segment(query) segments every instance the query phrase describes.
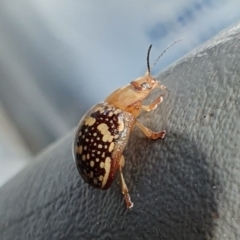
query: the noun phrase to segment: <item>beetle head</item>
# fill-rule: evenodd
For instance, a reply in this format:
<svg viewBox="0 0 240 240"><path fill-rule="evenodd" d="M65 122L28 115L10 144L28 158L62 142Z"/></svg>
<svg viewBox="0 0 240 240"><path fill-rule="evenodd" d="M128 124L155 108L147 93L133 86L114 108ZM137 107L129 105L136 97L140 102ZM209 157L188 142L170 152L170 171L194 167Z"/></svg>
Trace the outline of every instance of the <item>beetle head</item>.
<svg viewBox="0 0 240 240"><path fill-rule="evenodd" d="M134 88L135 90L140 91L150 91L155 88L158 84L158 81L153 78L148 71L143 77L140 77L130 83Z"/></svg>
<svg viewBox="0 0 240 240"><path fill-rule="evenodd" d="M143 77L140 77L135 80L131 82L131 84L134 88L135 90L140 91L150 91L155 88L158 84L158 80L157 82L151 75L150 63L149 62L150 53L152 46L153 45L150 45L148 50L147 57L147 69L148 69L146 73Z"/></svg>
<svg viewBox="0 0 240 240"><path fill-rule="evenodd" d="M147 57L147 69L148 69L146 73L143 77L138 78L135 80L131 82L131 84L134 88L135 90L140 91L150 91L158 86L160 86L160 84L156 79L151 76L151 69L155 66L158 61L167 50L171 47L178 42L182 40L183 39L180 39L174 42L165 49L159 56L154 63L150 69L150 60L149 62L151 47L152 49L152 45L150 45L148 50ZM162 89L163 85L161 85L161 87Z"/></svg>

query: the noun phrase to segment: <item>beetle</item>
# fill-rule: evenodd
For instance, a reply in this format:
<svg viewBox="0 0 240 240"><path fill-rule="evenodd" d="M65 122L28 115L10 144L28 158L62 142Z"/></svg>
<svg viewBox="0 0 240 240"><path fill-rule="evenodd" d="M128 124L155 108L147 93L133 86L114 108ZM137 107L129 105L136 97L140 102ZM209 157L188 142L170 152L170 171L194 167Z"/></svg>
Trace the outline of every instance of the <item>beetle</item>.
<svg viewBox="0 0 240 240"><path fill-rule="evenodd" d="M78 170L81 176L87 183L96 188L104 190L108 189L112 183L114 179L116 171L119 170L120 174L121 189L125 199L126 205L128 209L132 208L133 204L130 197L127 185L126 185L122 171L125 163L123 152L133 129L136 125L149 139L165 138L166 131L155 132L145 126L136 119L144 111L153 111L163 100L162 96L157 97L150 105L143 105L143 100L147 98L152 91L157 88L165 90L165 86L151 76L149 58L152 45L150 45L147 55L147 71L144 76L138 78L123 87L118 89L108 96L104 101L97 104L90 109L81 119L75 135L73 147L73 156ZM163 53L158 57L153 66L160 58L167 49L178 41L176 41L163 51Z"/></svg>

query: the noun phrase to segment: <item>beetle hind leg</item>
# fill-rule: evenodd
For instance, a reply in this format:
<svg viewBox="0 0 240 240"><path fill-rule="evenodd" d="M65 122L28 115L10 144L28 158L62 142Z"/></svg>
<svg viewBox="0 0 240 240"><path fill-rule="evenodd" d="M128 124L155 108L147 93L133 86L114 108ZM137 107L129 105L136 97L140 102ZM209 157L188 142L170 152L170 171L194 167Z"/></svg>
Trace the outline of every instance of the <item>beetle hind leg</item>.
<svg viewBox="0 0 240 240"><path fill-rule="evenodd" d="M140 129L148 138L153 139L164 138L166 134L166 131L165 130L160 132L155 132L148 128L142 124L140 122L136 121L136 124Z"/></svg>
<svg viewBox="0 0 240 240"><path fill-rule="evenodd" d="M121 186L122 192L124 195L125 200L127 208L129 209L133 207L133 202L131 200L130 196L128 192L128 189L123 176L122 169L125 163L125 160L123 155L122 154L120 161L120 165L119 169L120 173Z"/></svg>

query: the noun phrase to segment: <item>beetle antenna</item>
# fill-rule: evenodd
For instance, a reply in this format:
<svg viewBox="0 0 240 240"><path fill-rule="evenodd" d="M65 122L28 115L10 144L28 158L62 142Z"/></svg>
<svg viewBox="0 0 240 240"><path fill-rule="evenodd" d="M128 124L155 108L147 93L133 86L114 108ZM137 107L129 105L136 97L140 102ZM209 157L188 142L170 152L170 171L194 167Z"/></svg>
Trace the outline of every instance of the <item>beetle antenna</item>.
<svg viewBox="0 0 240 240"><path fill-rule="evenodd" d="M150 74L150 60L149 62L151 47L152 49L152 43L149 47L147 55L147 70L148 68L147 72L149 76Z"/></svg>
<svg viewBox="0 0 240 240"><path fill-rule="evenodd" d="M169 49L174 45L179 42L183 40L184 39L180 39L175 41L167 47L159 56L155 61L151 68L151 69L155 66L158 61L168 49ZM150 51L152 44L149 49L149 51ZM149 70L148 70L150 74L150 70L148 67Z"/></svg>

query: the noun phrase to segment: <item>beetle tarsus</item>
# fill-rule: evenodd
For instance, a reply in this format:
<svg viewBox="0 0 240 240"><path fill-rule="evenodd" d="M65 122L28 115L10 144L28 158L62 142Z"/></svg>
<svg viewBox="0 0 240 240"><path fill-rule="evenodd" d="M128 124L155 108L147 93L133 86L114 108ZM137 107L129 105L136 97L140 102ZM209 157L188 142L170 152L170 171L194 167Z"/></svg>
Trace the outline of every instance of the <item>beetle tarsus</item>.
<svg viewBox="0 0 240 240"><path fill-rule="evenodd" d="M166 135L166 131L165 130L161 132L153 132L151 137L152 139L156 139L161 138L162 140L165 136Z"/></svg>
<svg viewBox="0 0 240 240"><path fill-rule="evenodd" d="M134 204L133 203L131 200L130 195L128 193L124 193L124 196L127 208L130 209L132 208Z"/></svg>
<svg viewBox="0 0 240 240"><path fill-rule="evenodd" d="M131 200L130 196L128 192L128 189L123 176L122 171L122 167L120 167L120 174L121 184L122 192L124 195L125 200L127 208L129 209L133 207L133 202Z"/></svg>
<svg viewBox="0 0 240 240"><path fill-rule="evenodd" d="M165 130L160 132L155 132L148 128L142 124L140 122L136 121L136 124L140 129L148 138L153 139L164 138L166 134L166 131Z"/></svg>

